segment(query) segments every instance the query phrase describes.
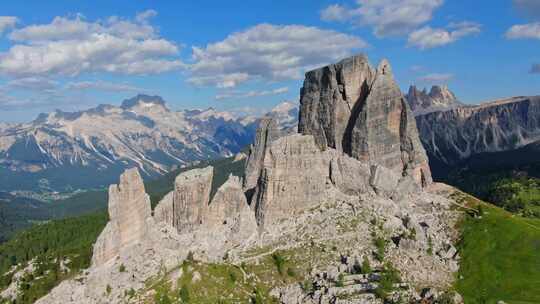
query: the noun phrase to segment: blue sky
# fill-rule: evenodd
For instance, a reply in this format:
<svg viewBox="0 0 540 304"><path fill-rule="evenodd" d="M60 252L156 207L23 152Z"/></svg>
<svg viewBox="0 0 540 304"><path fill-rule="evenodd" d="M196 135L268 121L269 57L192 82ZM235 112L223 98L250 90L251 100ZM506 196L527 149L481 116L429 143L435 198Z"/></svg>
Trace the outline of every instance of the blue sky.
<svg viewBox="0 0 540 304"><path fill-rule="evenodd" d="M60 109L68 111L84 109L102 103L117 104L139 92L162 95L172 109L213 107L224 110L256 112L265 110L284 100L297 101L304 71L355 53L366 53L374 66L382 58L390 59L396 78L404 91L411 83L422 87L434 84L447 84L463 102L472 103L508 96L540 94L540 1L536 0L452 0L257 1L102 1L11 1L3 3L0 18L0 121L29 121L39 113Z"/></svg>

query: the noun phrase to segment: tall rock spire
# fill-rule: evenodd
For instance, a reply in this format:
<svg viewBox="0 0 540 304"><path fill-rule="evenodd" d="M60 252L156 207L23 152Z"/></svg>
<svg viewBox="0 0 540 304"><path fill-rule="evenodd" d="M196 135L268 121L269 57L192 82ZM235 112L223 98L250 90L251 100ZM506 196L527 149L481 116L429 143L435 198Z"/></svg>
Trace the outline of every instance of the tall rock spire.
<svg viewBox="0 0 540 304"><path fill-rule="evenodd" d="M399 87L393 77L392 68L387 60L382 60L377 69L373 70L365 56L361 55L343 60L337 64L321 68L307 73L304 85L301 91L299 132L305 135L313 135L318 145L323 149L327 147L334 148L355 158L373 165L382 165L401 175L410 175L420 184L425 185L431 182L431 176L426 155L418 137L418 133L412 113Z"/></svg>
<svg viewBox="0 0 540 304"><path fill-rule="evenodd" d="M125 248L138 243L144 239L148 233L152 221L150 199L145 190L143 181L137 169L133 168L125 171L120 177L120 182L118 185L114 184L109 187L109 199L108 208L110 220L96 242L93 253L93 264L98 266L105 263L117 255Z"/></svg>

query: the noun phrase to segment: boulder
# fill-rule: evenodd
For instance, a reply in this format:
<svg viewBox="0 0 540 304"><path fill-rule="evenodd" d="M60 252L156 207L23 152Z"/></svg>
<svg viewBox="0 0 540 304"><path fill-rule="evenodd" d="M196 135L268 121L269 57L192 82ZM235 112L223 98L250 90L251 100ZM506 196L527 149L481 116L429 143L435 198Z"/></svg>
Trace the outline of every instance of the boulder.
<svg viewBox="0 0 540 304"><path fill-rule="evenodd" d="M208 211L208 206L212 184L213 174L213 167L209 166L201 169L195 169L182 173L176 177L173 195L172 209L173 211L173 226L181 233L192 231L196 227L202 224Z"/></svg>

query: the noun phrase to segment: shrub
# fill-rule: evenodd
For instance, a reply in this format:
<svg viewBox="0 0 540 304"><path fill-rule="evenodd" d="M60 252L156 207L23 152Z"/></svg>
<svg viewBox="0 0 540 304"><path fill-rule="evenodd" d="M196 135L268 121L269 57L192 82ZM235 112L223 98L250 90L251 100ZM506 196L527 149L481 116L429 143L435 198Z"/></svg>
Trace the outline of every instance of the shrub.
<svg viewBox="0 0 540 304"><path fill-rule="evenodd" d="M344 285L344 276L341 272L338 276L338 277L336 281L336 286L339 287L343 287Z"/></svg>
<svg viewBox="0 0 540 304"><path fill-rule="evenodd" d="M297 273L296 272L293 268L289 267L287 270L287 275L290 277L296 277Z"/></svg>
<svg viewBox="0 0 540 304"><path fill-rule="evenodd" d="M399 275L399 271L393 267L392 263L386 263L383 268L377 289L375 291L376 296L382 299L386 299L390 293L393 289L393 285L400 282L401 280Z"/></svg>
<svg viewBox="0 0 540 304"><path fill-rule="evenodd" d="M378 260L382 262L384 259L384 257L386 249L386 245L387 241L384 238L380 237L375 237L374 242L374 244L376 248L375 256L377 259Z"/></svg>
<svg viewBox="0 0 540 304"><path fill-rule="evenodd" d="M276 252L272 254L272 258L273 262L276 267L279 274L283 276L284 268L286 261L285 257L284 257L278 252Z"/></svg>
<svg viewBox="0 0 540 304"><path fill-rule="evenodd" d="M182 302L187 303L190 301L190 295L188 287L185 285L184 285L180 288L179 293L179 298L180 298Z"/></svg>
<svg viewBox="0 0 540 304"><path fill-rule="evenodd" d="M364 256L361 268L362 273L364 274L368 274L372 272L371 266L368 258L366 257L368 256Z"/></svg>
<svg viewBox="0 0 540 304"><path fill-rule="evenodd" d="M119 272L125 272L126 270L125 265L123 264L121 264L119 268Z"/></svg>

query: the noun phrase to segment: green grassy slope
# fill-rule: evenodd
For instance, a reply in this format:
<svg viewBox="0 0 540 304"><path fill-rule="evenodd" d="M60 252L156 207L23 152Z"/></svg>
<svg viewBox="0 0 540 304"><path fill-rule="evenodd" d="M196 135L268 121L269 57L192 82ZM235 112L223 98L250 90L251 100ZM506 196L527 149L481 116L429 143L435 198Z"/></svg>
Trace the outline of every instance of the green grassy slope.
<svg viewBox="0 0 540 304"><path fill-rule="evenodd" d="M485 203L465 194L459 194L457 199L471 207L482 210L481 217L466 216L459 225L462 232L460 245L461 265L456 286L457 290L462 294L466 303L495 303L500 300L510 303L540 303L540 220L519 217L492 205Z"/></svg>

